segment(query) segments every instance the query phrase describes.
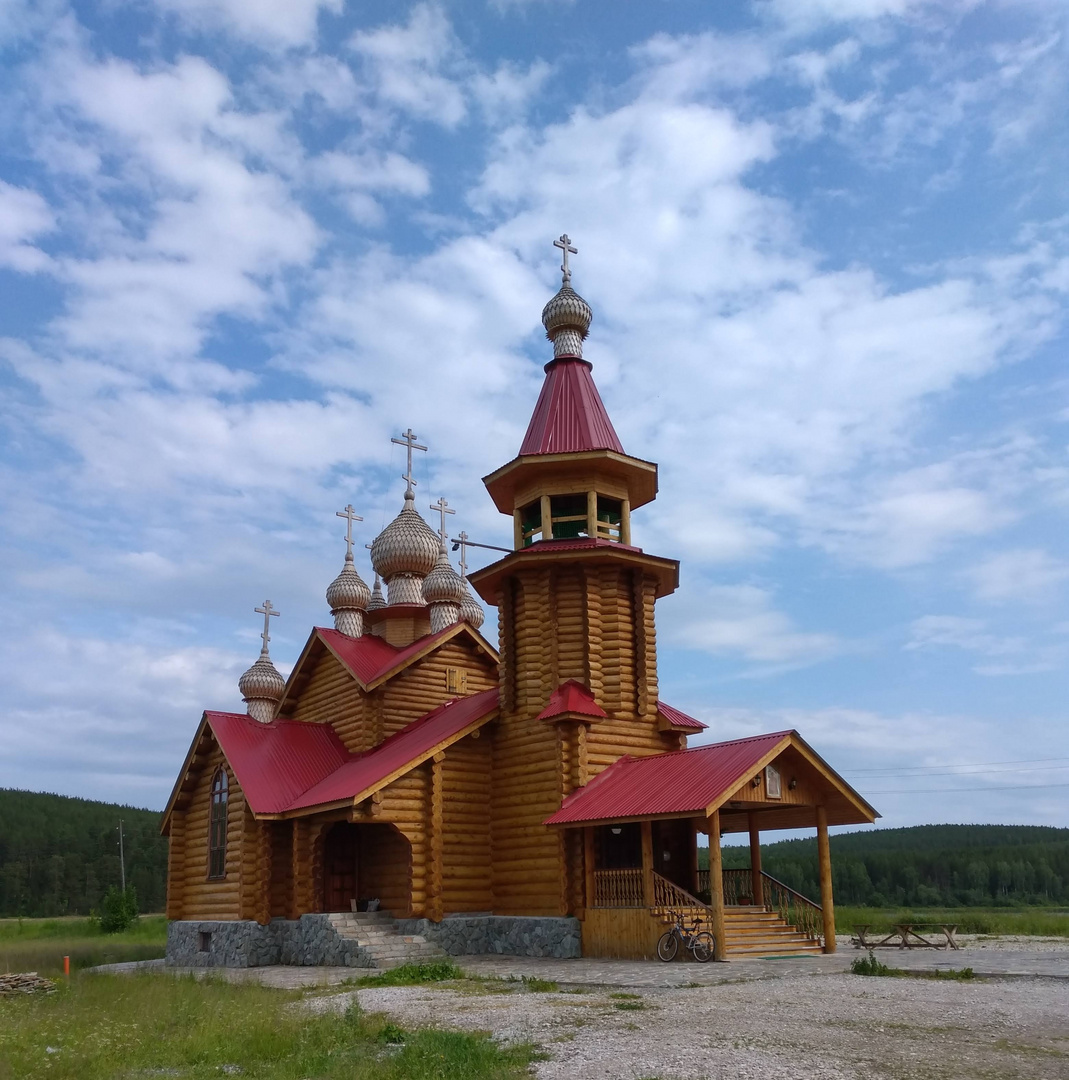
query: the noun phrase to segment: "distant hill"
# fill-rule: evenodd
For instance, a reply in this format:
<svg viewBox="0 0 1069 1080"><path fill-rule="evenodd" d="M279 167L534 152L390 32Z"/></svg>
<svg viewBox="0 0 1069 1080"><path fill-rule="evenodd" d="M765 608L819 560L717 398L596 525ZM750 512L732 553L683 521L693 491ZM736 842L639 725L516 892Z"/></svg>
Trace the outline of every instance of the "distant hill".
<svg viewBox="0 0 1069 1080"><path fill-rule="evenodd" d="M840 904L882 906L1009 906L1069 903L1069 829L1035 826L983 825L929 825L906 828L861 831L831 837L834 896ZM763 870L806 896L820 897L815 837L762 845ZM749 851L745 847L723 849L725 867L749 866Z"/></svg>
<svg viewBox="0 0 1069 1080"><path fill-rule="evenodd" d="M160 812L101 802L11 789L0 789L0 917L22 916L33 917L85 914L98 909L107 886L121 883L117 825L122 818L127 883L135 887L142 912L164 910L167 855L167 839L159 835Z"/></svg>

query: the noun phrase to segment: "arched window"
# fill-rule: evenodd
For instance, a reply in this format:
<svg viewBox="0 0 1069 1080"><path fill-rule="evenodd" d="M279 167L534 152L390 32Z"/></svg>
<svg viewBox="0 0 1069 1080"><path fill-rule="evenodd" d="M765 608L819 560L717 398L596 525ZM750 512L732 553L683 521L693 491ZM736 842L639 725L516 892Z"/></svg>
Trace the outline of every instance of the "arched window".
<svg viewBox="0 0 1069 1080"><path fill-rule="evenodd" d="M214 776L211 791L209 840L209 879L225 878L227 818L228 790L228 780L226 770L221 767Z"/></svg>

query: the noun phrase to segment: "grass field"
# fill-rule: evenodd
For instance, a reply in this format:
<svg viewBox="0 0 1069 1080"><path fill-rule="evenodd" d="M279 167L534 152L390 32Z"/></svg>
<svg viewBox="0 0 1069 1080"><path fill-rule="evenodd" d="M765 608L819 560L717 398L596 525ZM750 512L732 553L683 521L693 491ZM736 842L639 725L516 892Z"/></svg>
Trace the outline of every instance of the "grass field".
<svg viewBox="0 0 1069 1080"><path fill-rule="evenodd" d="M935 924L944 923L957 925L959 933L987 935L1027 935L1051 937L1069 937L1069 911L1044 908L1029 908L1017 909L960 907L956 908L908 909L883 909L860 907L835 906L836 929L840 933L851 933L858 924L868 925L875 931L889 931L894 924L906 922Z"/></svg>
<svg viewBox="0 0 1069 1080"><path fill-rule="evenodd" d="M267 989L260 986L150 974L122 978L81 974L53 995L0 1000L0 1080L29 1080L43 1076L59 1080L116 1080L123 1077L170 1076L193 1080L232 1074L266 1080L505 1080L526 1076L535 1052L529 1047L501 1048L484 1036L426 1030L409 1033L386 1021L351 1008L344 1014L313 1014L296 1006L302 993Z"/></svg>
<svg viewBox="0 0 1069 1080"><path fill-rule="evenodd" d="M126 933L111 935L103 934L94 922L86 918L36 919L0 919L0 971L35 971L47 976L62 973L63 955L70 955L72 971L99 964L163 957L166 938L166 920L164 916L142 916Z"/></svg>

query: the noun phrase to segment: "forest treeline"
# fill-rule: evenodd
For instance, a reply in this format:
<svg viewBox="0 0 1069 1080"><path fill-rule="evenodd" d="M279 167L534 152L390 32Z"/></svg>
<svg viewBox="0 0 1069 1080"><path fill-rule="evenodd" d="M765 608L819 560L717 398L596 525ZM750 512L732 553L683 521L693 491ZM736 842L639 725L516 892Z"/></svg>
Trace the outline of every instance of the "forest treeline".
<svg viewBox="0 0 1069 1080"><path fill-rule="evenodd" d="M161 815L155 811L50 794L0 788L0 917L45 917L99 912L108 887L121 885L118 825L123 820L123 843L127 883L135 888L141 912L162 912L164 908L168 841L159 834Z"/></svg>
<svg viewBox="0 0 1069 1080"><path fill-rule="evenodd" d="M932 825L906 828L864 831L831 836L833 891L836 903L877 907L1066 905L1069 901L1069 829L1033 826L963 825ZM819 900L819 883L815 837L762 845L762 869L804 895ZM725 867L749 867L749 848L744 846L723 848L723 860Z"/></svg>

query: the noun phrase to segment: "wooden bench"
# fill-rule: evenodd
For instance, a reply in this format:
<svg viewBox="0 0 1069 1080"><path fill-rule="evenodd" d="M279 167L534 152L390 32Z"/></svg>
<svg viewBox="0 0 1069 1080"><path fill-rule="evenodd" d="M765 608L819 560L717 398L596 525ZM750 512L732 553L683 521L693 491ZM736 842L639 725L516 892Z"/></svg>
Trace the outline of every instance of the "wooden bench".
<svg viewBox="0 0 1069 1080"><path fill-rule="evenodd" d="M857 949L871 949L883 947L914 948L961 949L955 938L958 924L928 924L903 923L894 925L894 929L884 937L874 940L870 933L871 928L867 923L855 926L856 937L851 941ZM943 940L930 940L941 932Z"/></svg>

